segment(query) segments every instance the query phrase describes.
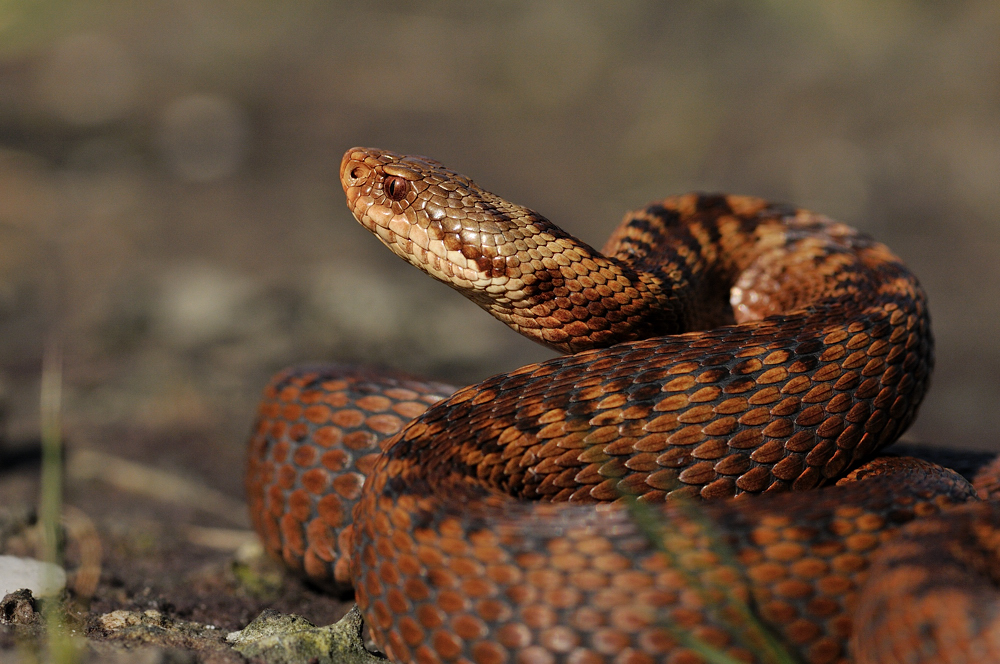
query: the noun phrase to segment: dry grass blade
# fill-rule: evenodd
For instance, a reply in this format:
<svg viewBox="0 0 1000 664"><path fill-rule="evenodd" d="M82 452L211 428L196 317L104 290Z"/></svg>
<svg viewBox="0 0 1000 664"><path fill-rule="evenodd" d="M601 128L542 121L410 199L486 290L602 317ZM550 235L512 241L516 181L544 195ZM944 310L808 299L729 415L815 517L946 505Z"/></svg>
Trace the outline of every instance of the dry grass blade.
<svg viewBox="0 0 1000 664"><path fill-rule="evenodd" d="M688 585L698 593L711 617L763 664L798 664L799 660L790 653L752 611L748 602L750 598L741 597L735 584L729 579L713 579L713 575L706 575L706 557L711 558L717 570L740 570L732 551L715 525L697 505L682 502L676 503L682 522L665 522L662 513L650 506L631 499L627 502L633 519L654 545L668 557L673 568L681 574ZM710 664L743 664L741 660L698 638L689 631L674 623L670 617L665 617L663 624L680 643L698 654Z"/></svg>
<svg viewBox="0 0 1000 664"><path fill-rule="evenodd" d="M70 478L77 481L98 480L125 491L157 500L194 508L222 518L237 526L249 527L246 504L219 491L169 472L137 463L115 456L91 450L79 450L71 454L68 465Z"/></svg>
<svg viewBox="0 0 1000 664"><path fill-rule="evenodd" d="M74 574L71 586L75 597L78 601L87 602L94 595L101 576L103 549L96 528L90 518L81 510L70 505L64 505L62 521L68 541L75 542L79 550L79 565Z"/></svg>

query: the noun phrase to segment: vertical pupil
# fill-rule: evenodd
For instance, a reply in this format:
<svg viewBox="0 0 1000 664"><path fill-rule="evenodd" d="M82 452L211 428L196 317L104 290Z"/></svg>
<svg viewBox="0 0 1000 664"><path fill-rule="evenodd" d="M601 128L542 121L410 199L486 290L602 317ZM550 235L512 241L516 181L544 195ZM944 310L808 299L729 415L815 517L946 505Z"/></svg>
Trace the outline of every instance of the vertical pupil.
<svg viewBox="0 0 1000 664"><path fill-rule="evenodd" d="M406 193L406 183L401 178L393 177L386 182L386 194L393 200L398 201L405 197Z"/></svg>

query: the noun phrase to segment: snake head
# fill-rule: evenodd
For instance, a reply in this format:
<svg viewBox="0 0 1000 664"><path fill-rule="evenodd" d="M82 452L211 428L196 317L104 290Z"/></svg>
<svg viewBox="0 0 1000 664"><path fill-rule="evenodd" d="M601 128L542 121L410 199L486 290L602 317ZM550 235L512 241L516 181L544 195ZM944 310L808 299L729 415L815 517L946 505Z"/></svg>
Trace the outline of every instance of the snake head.
<svg viewBox="0 0 1000 664"><path fill-rule="evenodd" d="M529 210L508 202L482 189L471 180L426 157L403 155L384 150L361 147L349 149L343 157L340 174L349 207L357 220L397 255L437 279L459 290L483 306L497 293L516 294L523 288L521 262L515 242L526 238L531 247L548 222Z"/></svg>

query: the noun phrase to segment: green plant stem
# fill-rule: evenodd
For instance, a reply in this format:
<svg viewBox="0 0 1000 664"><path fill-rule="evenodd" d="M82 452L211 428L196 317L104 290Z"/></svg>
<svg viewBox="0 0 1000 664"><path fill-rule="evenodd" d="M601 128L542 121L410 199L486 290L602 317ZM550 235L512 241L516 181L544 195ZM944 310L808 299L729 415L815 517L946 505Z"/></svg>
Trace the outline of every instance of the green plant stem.
<svg viewBox="0 0 1000 664"><path fill-rule="evenodd" d="M42 454L40 516L43 532L43 546L42 557L46 562L61 565L61 558L58 543L58 526L60 521L63 496L63 470L61 422L62 360L59 345L53 342L45 350L41 380L41 401L40 405Z"/></svg>
<svg viewBox="0 0 1000 664"><path fill-rule="evenodd" d="M39 517L43 533L42 556L46 562L62 566L62 557L59 542L59 527L62 512L64 471L63 464L61 413L62 389L62 357L60 345L54 341L47 344L44 355L41 381L40 422L42 449L41 490ZM43 609L47 630L47 661L56 664L74 664L80 660L80 651L66 628L62 606L57 598L50 598L45 603Z"/></svg>

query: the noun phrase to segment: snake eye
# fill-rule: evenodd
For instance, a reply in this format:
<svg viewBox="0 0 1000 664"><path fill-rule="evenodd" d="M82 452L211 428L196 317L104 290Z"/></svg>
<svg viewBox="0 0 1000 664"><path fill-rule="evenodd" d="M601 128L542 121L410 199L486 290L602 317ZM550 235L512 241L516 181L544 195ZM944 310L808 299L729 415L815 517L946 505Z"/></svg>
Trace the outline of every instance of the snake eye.
<svg viewBox="0 0 1000 664"><path fill-rule="evenodd" d="M408 182L403 178L396 176L386 178L383 185L383 189L387 196L394 201L399 201L406 197L408 190Z"/></svg>

